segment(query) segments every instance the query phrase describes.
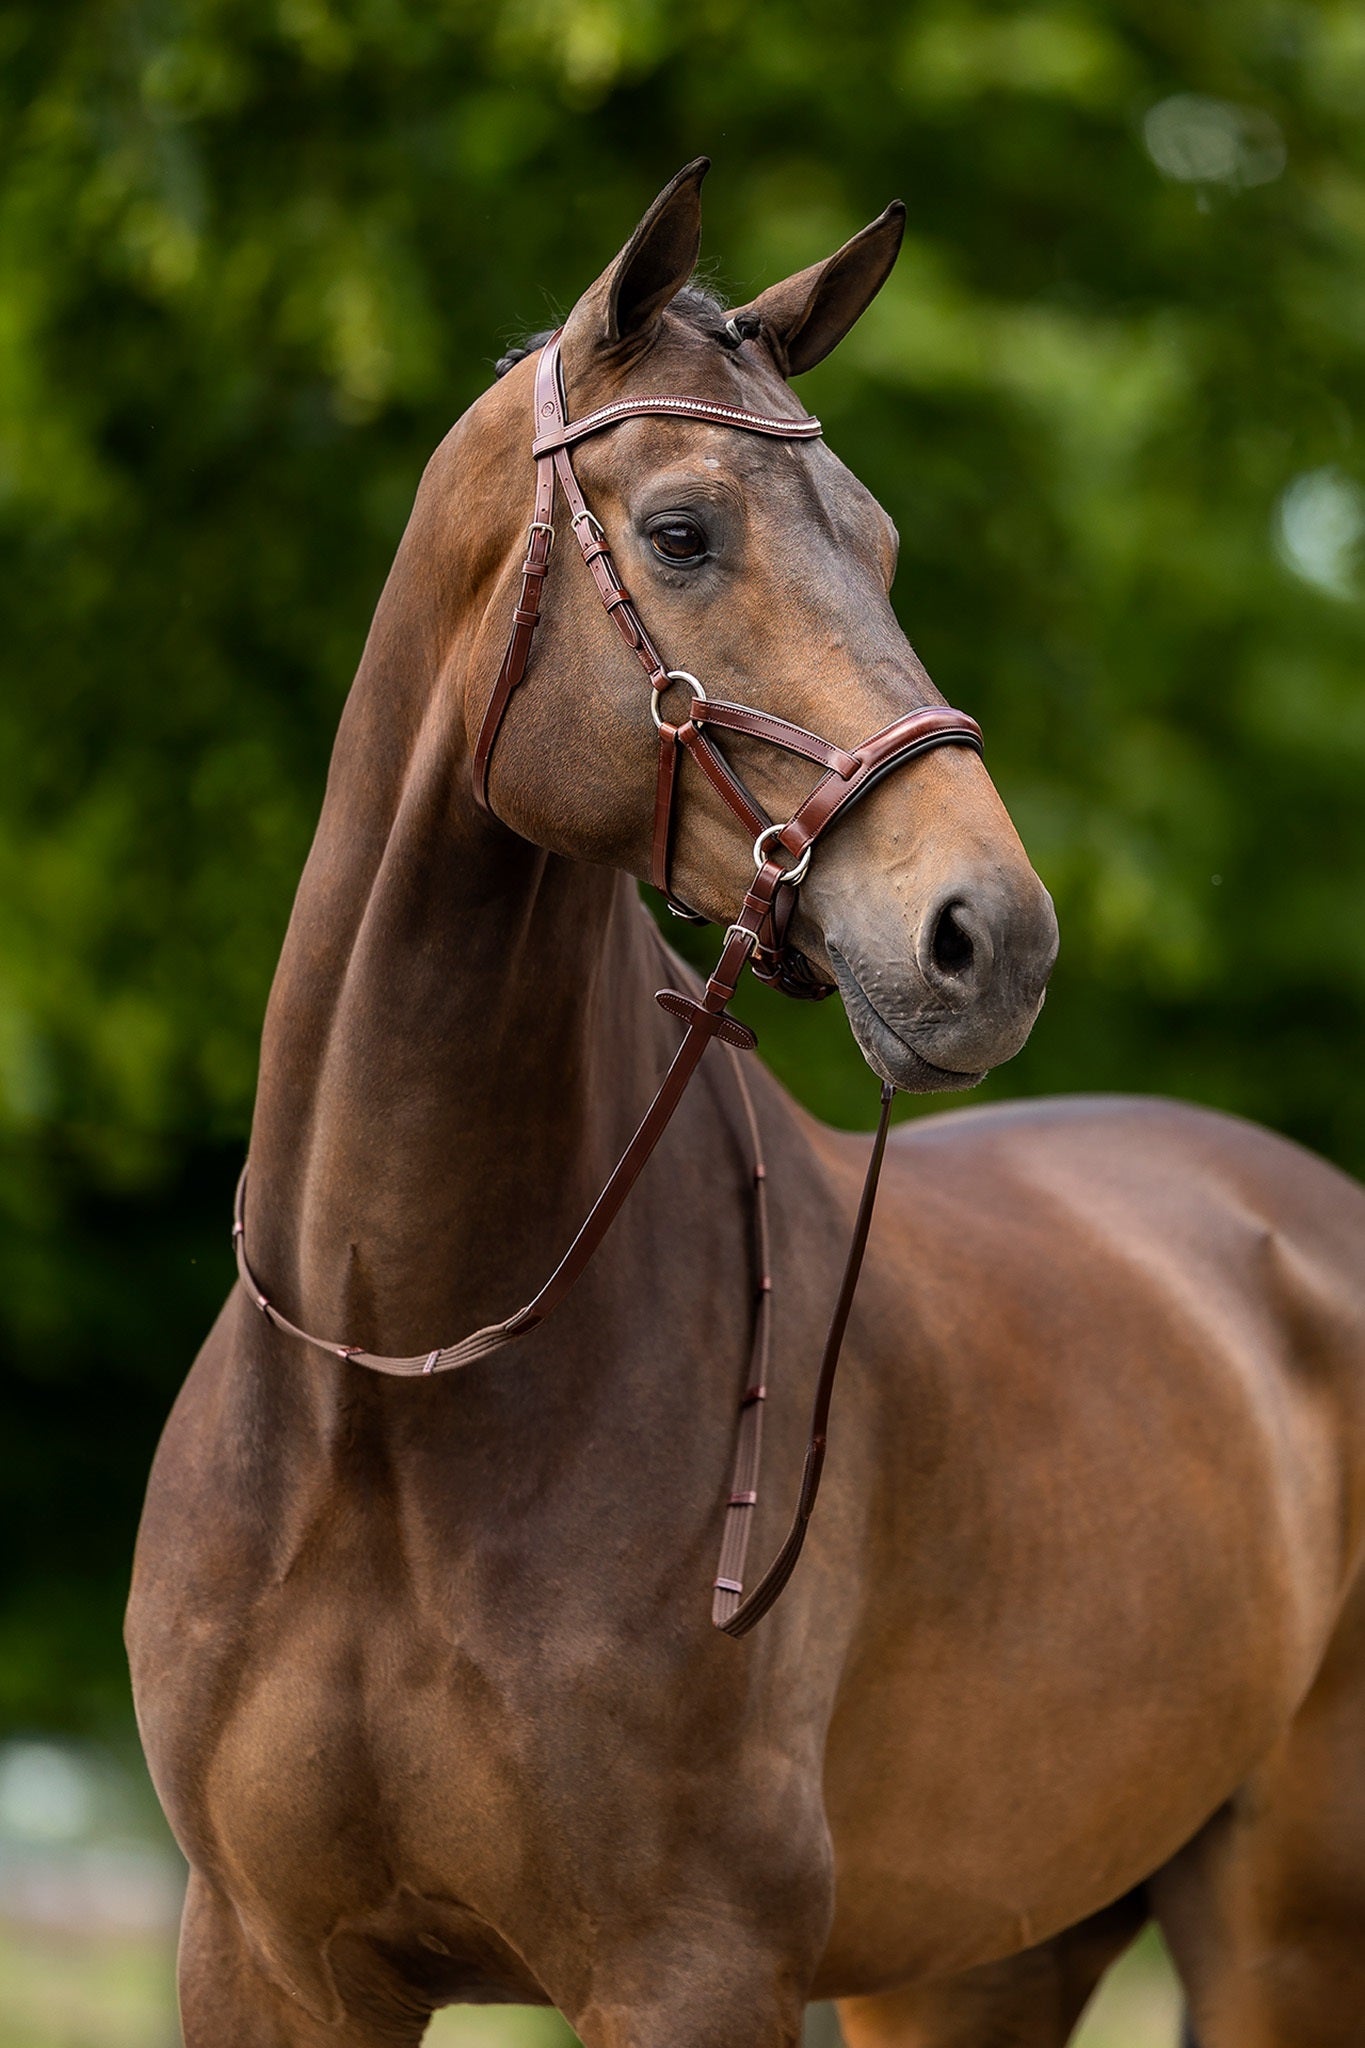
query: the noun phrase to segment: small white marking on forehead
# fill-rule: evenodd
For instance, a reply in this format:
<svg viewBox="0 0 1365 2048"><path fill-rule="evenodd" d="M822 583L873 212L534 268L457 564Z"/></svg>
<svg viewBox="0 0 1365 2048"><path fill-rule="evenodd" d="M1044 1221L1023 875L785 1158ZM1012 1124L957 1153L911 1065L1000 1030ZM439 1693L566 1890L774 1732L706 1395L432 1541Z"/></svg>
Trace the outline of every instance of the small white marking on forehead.
<svg viewBox="0 0 1365 2048"><path fill-rule="evenodd" d="M718 458L712 457L703 458L705 468L714 470L720 468L720 462Z"/></svg>

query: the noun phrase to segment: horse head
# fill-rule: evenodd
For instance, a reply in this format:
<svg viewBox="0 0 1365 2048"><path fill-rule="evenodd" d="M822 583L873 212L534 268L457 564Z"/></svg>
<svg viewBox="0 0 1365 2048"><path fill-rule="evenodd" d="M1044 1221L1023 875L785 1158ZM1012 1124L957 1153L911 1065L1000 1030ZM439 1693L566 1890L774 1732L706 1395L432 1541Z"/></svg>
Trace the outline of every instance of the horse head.
<svg viewBox="0 0 1365 2048"><path fill-rule="evenodd" d="M487 799L498 820L549 851L648 877L655 815L658 717L685 722L693 688L787 720L846 750L940 697L901 629L889 599L898 543L891 519L823 441L736 431L721 418L631 416L573 449L574 470L619 575L667 668L688 674L652 700L630 649L607 624L595 583L565 545L548 576L534 656L500 726ZM821 839L792 911L786 942L814 986L839 989L861 1051L881 1078L915 1091L968 1087L1023 1045L1041 1004L1058 942L1053 910L979 756L945 745L886 776ZM674 394L786 423L803 417L788 380L820 362L850 328L885 281L899 249L905 210L896 204L828 259L774 286L734 314L690 283L699 250L702 159L671 181L612 264L572 308L560 342L569 420L648 394ZM464 727L478 732L526 550L535 358L528 354L473 407L452 441L444 493L483 499L490 590L466 668ZM707 778L683 762L669 866L673 894L710 920L729 924L752 876L750 842ZM732 729L723 751L769 818L790 819L819 776L811 761Z"/></svg>

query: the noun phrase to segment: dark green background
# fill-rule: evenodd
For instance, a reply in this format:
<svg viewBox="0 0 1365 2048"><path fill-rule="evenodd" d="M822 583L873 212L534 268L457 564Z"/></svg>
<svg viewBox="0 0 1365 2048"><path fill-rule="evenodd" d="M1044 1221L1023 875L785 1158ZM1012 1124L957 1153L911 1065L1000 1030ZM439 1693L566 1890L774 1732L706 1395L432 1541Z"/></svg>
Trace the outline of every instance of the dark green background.
<svg viewBox="0 0 1365 2048"><path fill-rule="evenodd" d="M1365 467L1355 434L1365 354L1365 19L1357 5L1041 3L594 0L33 0L0 12L0 575L8 604L0 651L0 1335L6 1363L0 1433L0 1724L91 1724L124 1711L116 1627L139 1491L161 1416L230 1276L225 1222L249 1111L259 1018L343 696L424 458L514 334L567 307L682 161L711 153L707 248L734 298L820 256L899 193L911 209L905 255L882 300L802 393L902 530L901 616L939 683L986 725L991 766L1060 909L1063 957L1033 1043L990 1089L1152 1088L1244 1110L1358 1168L1365 1163L1362 612L1355 577ZM795 1086L836 1119L865 1120L876 1093L833 1009L770 1015L765 1042Z"/></svg>

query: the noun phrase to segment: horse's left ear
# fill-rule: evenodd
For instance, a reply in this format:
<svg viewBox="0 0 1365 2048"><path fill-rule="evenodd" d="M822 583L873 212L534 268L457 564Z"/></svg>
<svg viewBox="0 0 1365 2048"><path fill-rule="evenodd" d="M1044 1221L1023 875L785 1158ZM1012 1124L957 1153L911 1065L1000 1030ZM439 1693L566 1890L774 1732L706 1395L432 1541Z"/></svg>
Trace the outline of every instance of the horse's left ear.
<svg viewBox="0 0 1365 2048"><path fill-rule="evenodd" d="M657 197L616 259L575 305L565 324L566 350L577 344L629 349L647 344L656 334L663 311L692 274L698 259L701 229L700 188L710 161L702 156L683 168Z"/></svg>
<svg viewBox="0 0 1365 2048"><path fill-rule="evenodd" d="M769 288L731 317L739 324L745 316L758 319L779 368L789 377L815 366L842 340L884 284L896 260L903 236L906 212L903 202L893 201L878 219L862 230L829 258Z"/></svg>

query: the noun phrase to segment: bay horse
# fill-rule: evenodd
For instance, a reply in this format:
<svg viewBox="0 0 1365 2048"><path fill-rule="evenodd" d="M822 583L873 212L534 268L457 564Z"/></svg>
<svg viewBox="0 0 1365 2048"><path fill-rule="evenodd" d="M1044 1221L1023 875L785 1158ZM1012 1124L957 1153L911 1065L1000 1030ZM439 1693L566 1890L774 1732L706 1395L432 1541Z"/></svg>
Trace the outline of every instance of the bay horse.
<svg viewBox="0 0 1365 2048"><path fill-rule="evenodd" d="M734 314L695 289L703 161L678 174L562 329L482 394L431 460L366 644L267 1011L244 1228L252 1281L234 1288L175 1405L151 1474L127 1624L141 1730L156 1786L190 1867L179 1971L186 2048L409 2048L449 2002L553 2002L591 2048L793 2048L808 1999L837 1998L849 2048L1056 2048L1106 1967L1152 1915L1171 1943L1203 2048L1339 2048L1365 2040L1365 1270L1365 1195L1331 1168L1243 1122L1157 1102L1075 1099L940 1115L895 1132L848 1336L824 1496L783 1599L739 1641L706 1615L754 1326L753 1133L766 1163L771 1358L754 1557L773 1556L802 1465L811 1390L869 1148L807 1117L749 1055L715 1046L597 1251L552 1320L461 1372L367 1373L352 1347L414 1356L525 1302L574 1233L679 1041L653 992L681 974L636 897L658 839L659 748L723 677L767 725L833 737L803 758L732 726L724 756L770 818L800 816L816 765L837 776L868 734L947 713L890 610L894 530L797 409L788 383L833 348L882 284L900 244L902 208ZM812 991L837 986L870 1066L901 1089L964 1088L1019 1048L1036 1017L1057 943L1052 910L973 747L950 743L898 764L818 845L803 885L787 838L764 914L770 953ZM734 808L688 730L665 861L675 899L736 932L757 886ZM554 347L571 421L614 406L618 423L575 447L586 573L531 513L530 411ZM537 634L476 773L512 615L539 606ZM622 611L626 590L662 655L654 722Z"/></svg>

